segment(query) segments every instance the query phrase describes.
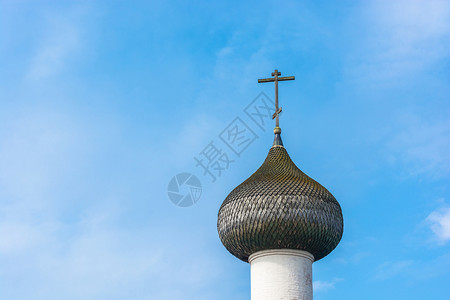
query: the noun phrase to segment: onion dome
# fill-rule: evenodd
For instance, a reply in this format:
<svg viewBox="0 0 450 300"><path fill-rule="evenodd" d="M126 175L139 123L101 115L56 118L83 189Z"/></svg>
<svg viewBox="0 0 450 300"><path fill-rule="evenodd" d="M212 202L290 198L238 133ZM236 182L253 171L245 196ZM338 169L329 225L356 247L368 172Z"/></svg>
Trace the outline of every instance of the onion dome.
<svg viewBox="0 0 450 300"><path fill-rule="evenodd" d="M274 129L275 135L274 144L270 149L265 161L257 171L241 184L234 189L226 198L219 209L217 226L220 239L228 251L239 259L247 262L250 255L261 250L276 249L291 249L307 251L313 255L315 261L319 260L329 254L340 242L343 232L343 219L341 207L332 194L324 187L301 171L292 161L282 143L280 135L281 131L278 126Z"/></svg>

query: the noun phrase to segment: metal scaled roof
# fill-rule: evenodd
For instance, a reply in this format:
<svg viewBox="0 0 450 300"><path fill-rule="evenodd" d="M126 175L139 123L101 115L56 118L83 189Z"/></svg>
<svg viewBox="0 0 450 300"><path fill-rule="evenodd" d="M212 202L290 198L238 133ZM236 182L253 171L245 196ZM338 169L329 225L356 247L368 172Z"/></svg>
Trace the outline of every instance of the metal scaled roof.
<svg viewBox="0 0 450 300"><path fill-rule="evenodd" d="M276 136L275 141L280 140L270 150L267 157L261 167L228 195L219 209L217 226L220 239L228 251L238 258L247 262L250 255L258 251L272 249L294 249L307 251L313 255L316 261L326 256L338 245L343 233L343 219L341 207L332 194L324 187L301 171L293 162L281 142L281 138Z"/></svg>

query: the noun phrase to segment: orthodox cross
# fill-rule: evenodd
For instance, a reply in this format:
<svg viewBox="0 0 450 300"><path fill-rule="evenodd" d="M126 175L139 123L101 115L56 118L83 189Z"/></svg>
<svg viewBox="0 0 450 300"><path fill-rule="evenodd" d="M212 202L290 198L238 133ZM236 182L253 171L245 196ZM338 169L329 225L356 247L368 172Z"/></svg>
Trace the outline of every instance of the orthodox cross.
<svg viewBox="0 0 450 300"><path fill-rule="evenodd" d="M272 119L276 118L276 127L279 127L279 114L281 113L282 109L283 108L279 107L278 100L278 81L280 81L295 80L295 76L279 77L281 74L276 68L275 71L270 75L275 76L272 78L258 79L258 83L273 82L275 82L275 112L272 117Z"/></svg>

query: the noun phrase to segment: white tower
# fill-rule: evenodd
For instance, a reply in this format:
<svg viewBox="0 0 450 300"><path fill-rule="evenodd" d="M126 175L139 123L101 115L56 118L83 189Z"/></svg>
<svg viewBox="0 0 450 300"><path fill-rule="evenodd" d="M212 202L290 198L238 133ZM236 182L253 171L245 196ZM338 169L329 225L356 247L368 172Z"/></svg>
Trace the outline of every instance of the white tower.
<svg viewBox="0 0 450 300"><path fill-rule="evenodd" d="M295 79L292 77L277 77L282 74L276 70L272 74L273 78L259 80L259 82L275 82L275 112L276 122L274 143L261 167L252 175L229 194L219 209L217 226L220 239L229 252L243 261L250 263L251 269L251 300L309 300L313 299L312 280L312 263L326 256L338 245L343 233L343 219L340 205L329 191L301 171L292 161L282 143L279 122L279 114L282 110L278 106L278 81Z"/></svg>

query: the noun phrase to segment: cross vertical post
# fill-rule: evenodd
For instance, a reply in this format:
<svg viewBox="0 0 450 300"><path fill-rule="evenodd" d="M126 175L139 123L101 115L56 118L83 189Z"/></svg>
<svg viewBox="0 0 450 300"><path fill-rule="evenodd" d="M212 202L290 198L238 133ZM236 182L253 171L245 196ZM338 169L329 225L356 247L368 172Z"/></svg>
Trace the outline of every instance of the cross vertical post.
<svg viewBox="0 0 450 300"><path fill-rule="evenodd" d="M276 113L279 111L278 94L278 74L282 75L280 74L276 68L275 70L272 74L273 77L274 75L275 89L275 105L276 123L276 127L279 127L279 113Z"/></svg>
<svg viewBox="0 0 450 300"><path fill-rule="evenodd" d="M276 128L279 128L279 114L281 113L282 109L279 105L278 96L278 81L280 81L295 80L295 76L279 77L281 74L276 68L275 70L271 75L274 77L272 78L258 79L258 83L270 82L274 82L275 84L275 112L272 117L272 119L276 118Z"/></svg>

